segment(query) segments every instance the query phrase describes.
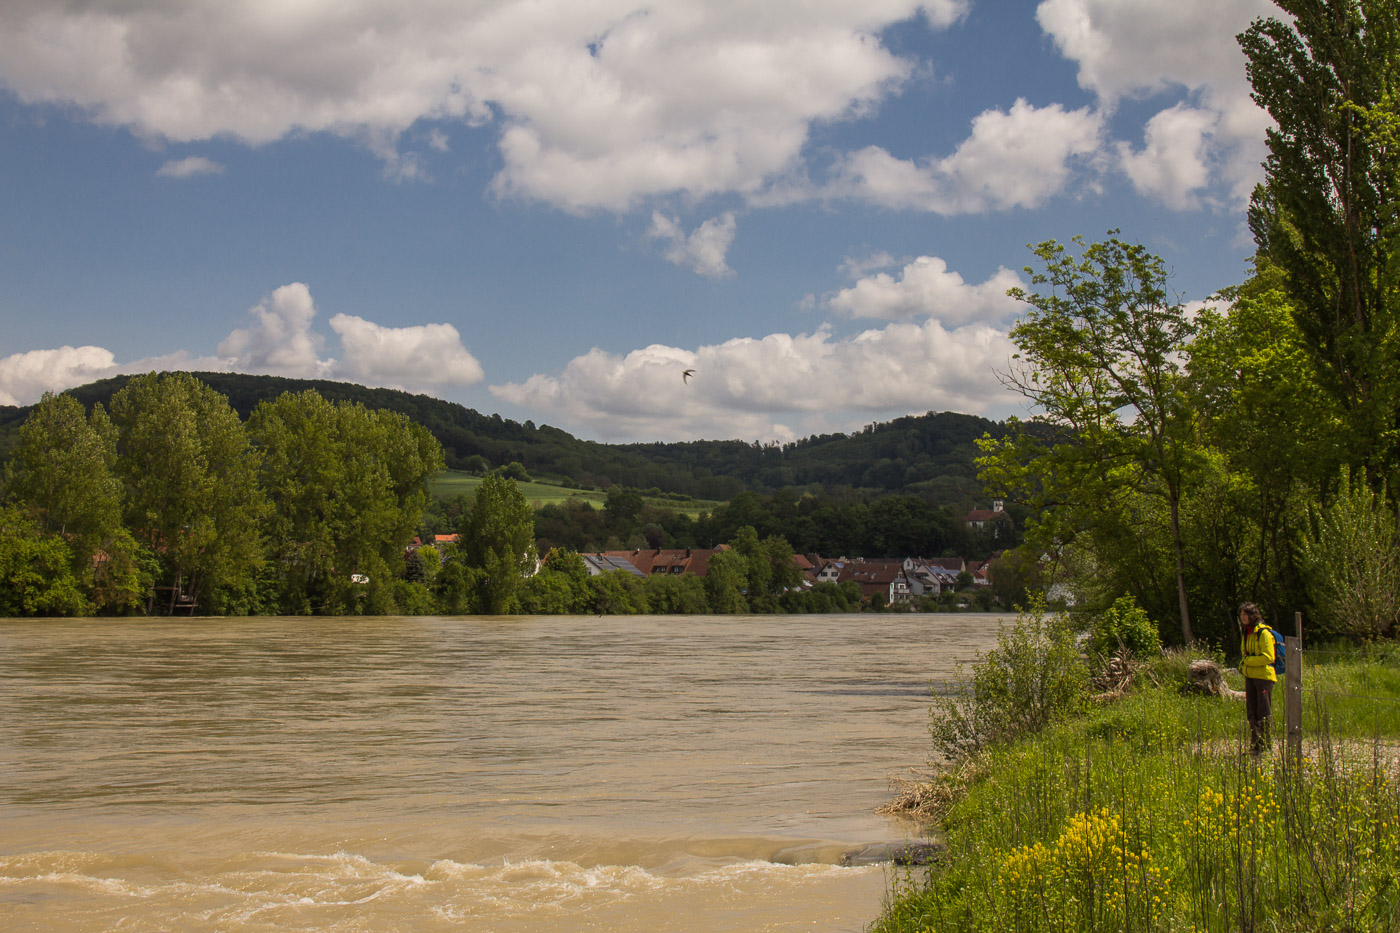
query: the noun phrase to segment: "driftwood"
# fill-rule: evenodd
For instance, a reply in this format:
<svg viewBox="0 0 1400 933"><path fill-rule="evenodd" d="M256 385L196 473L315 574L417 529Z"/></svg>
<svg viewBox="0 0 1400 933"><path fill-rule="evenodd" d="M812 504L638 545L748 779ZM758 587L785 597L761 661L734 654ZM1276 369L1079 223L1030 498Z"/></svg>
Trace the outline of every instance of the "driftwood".
<svg viewBox="0 0 1400 933"><path fill-rule="evenodd" d="M1182 694L1211 696L1228 699L1243 699L1244 693L1230 688L1224 679L1221 668L1215 661L1202 659L1191 662L1188 669L1188 679L1181 689Z"/></svg>

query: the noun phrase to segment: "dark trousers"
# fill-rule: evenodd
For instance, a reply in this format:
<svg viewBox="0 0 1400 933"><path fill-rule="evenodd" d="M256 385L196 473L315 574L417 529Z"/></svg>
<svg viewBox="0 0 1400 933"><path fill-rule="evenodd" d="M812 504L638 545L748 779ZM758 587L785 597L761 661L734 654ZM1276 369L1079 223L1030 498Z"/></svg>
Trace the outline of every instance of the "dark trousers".
<svg viewBox="0 0 1400 933"><path fill-rule="evenodd" d="M1264 679L1246 678L1245 685L1246 712L1251 734L1251 751L1256 754L1266 748L1269 742L1272 693L1274 682Z"/></svg>

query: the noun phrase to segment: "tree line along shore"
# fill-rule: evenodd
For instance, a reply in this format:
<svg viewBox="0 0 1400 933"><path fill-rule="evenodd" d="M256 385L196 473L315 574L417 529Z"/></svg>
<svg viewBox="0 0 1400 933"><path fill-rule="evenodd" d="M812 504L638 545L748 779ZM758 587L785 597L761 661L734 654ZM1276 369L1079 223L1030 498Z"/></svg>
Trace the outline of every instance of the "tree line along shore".
<svg viewBox="0 0 1400 933"><path fill-rule="evenodd" d="M4 504L0 514L0 614L14 616L106 614L388 614L844 612L870 605L854 581L806 581L788 534L803 543L904 555L928 548L986 555L997 542L1010 543L1015 524L1009 519L987 534L976 533L919 495L894 495L868 499L854 493L742 493L698 516L627 488L611 486L601 509L575 499L532 509L516 482L530 477L515 461L479 477L471 494L435 499L430 486L445 464L441 445L431 433L404 414L302 390L261 400L242 419L224 394L189 373L149 374L133 379L89 409L72 394L46 395L20 425L4 475ZM590 573L579 552L628 547L713 547L721 548L699 573L639 577L627 572ZM991 591L967 582L965 603L991 603ZM964 604L947 598L928 607L957 608ZM1009 569L1004 580L1025 588Z"/></svg>

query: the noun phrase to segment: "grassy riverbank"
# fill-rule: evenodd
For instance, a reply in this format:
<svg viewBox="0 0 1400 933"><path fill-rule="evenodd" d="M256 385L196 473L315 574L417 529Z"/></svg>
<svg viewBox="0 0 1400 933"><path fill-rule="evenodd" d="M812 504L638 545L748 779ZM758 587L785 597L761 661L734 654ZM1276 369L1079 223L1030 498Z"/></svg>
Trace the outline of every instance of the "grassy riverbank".
<svg viewBox="0 0 1400 933"><path fill-rule="evenodd" d="M1305 662L1305 747L1302 768L1285 768L1282 756L1282 687L1276 690L1274 752L1257 760L1247 755L1242 702L1179 695L1188 659L1175 655L1139 673L1133 692L1026 737L989 746L963 763L969 779L940 820L948 851L938 866L899 877L874 933L941 931L1209 931L1400 930L1400 651L1318 656L1324 663Z"/></svg>

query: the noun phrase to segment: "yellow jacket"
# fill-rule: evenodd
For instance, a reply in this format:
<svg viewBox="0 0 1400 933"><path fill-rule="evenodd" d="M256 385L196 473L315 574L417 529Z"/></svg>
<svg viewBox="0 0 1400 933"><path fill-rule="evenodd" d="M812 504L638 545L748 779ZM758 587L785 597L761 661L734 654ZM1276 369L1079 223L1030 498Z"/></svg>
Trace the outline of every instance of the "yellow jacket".
<svg viewBox="0 0 1400 933"><path fill-rule="evenodd" d="M1273 666L1275 657L1275 640L1270 630L1262 625L1245 635L1242 641L1242 658L1240 669L1246 678L1260 679L1276 682L1278 678Z"/></svg>

